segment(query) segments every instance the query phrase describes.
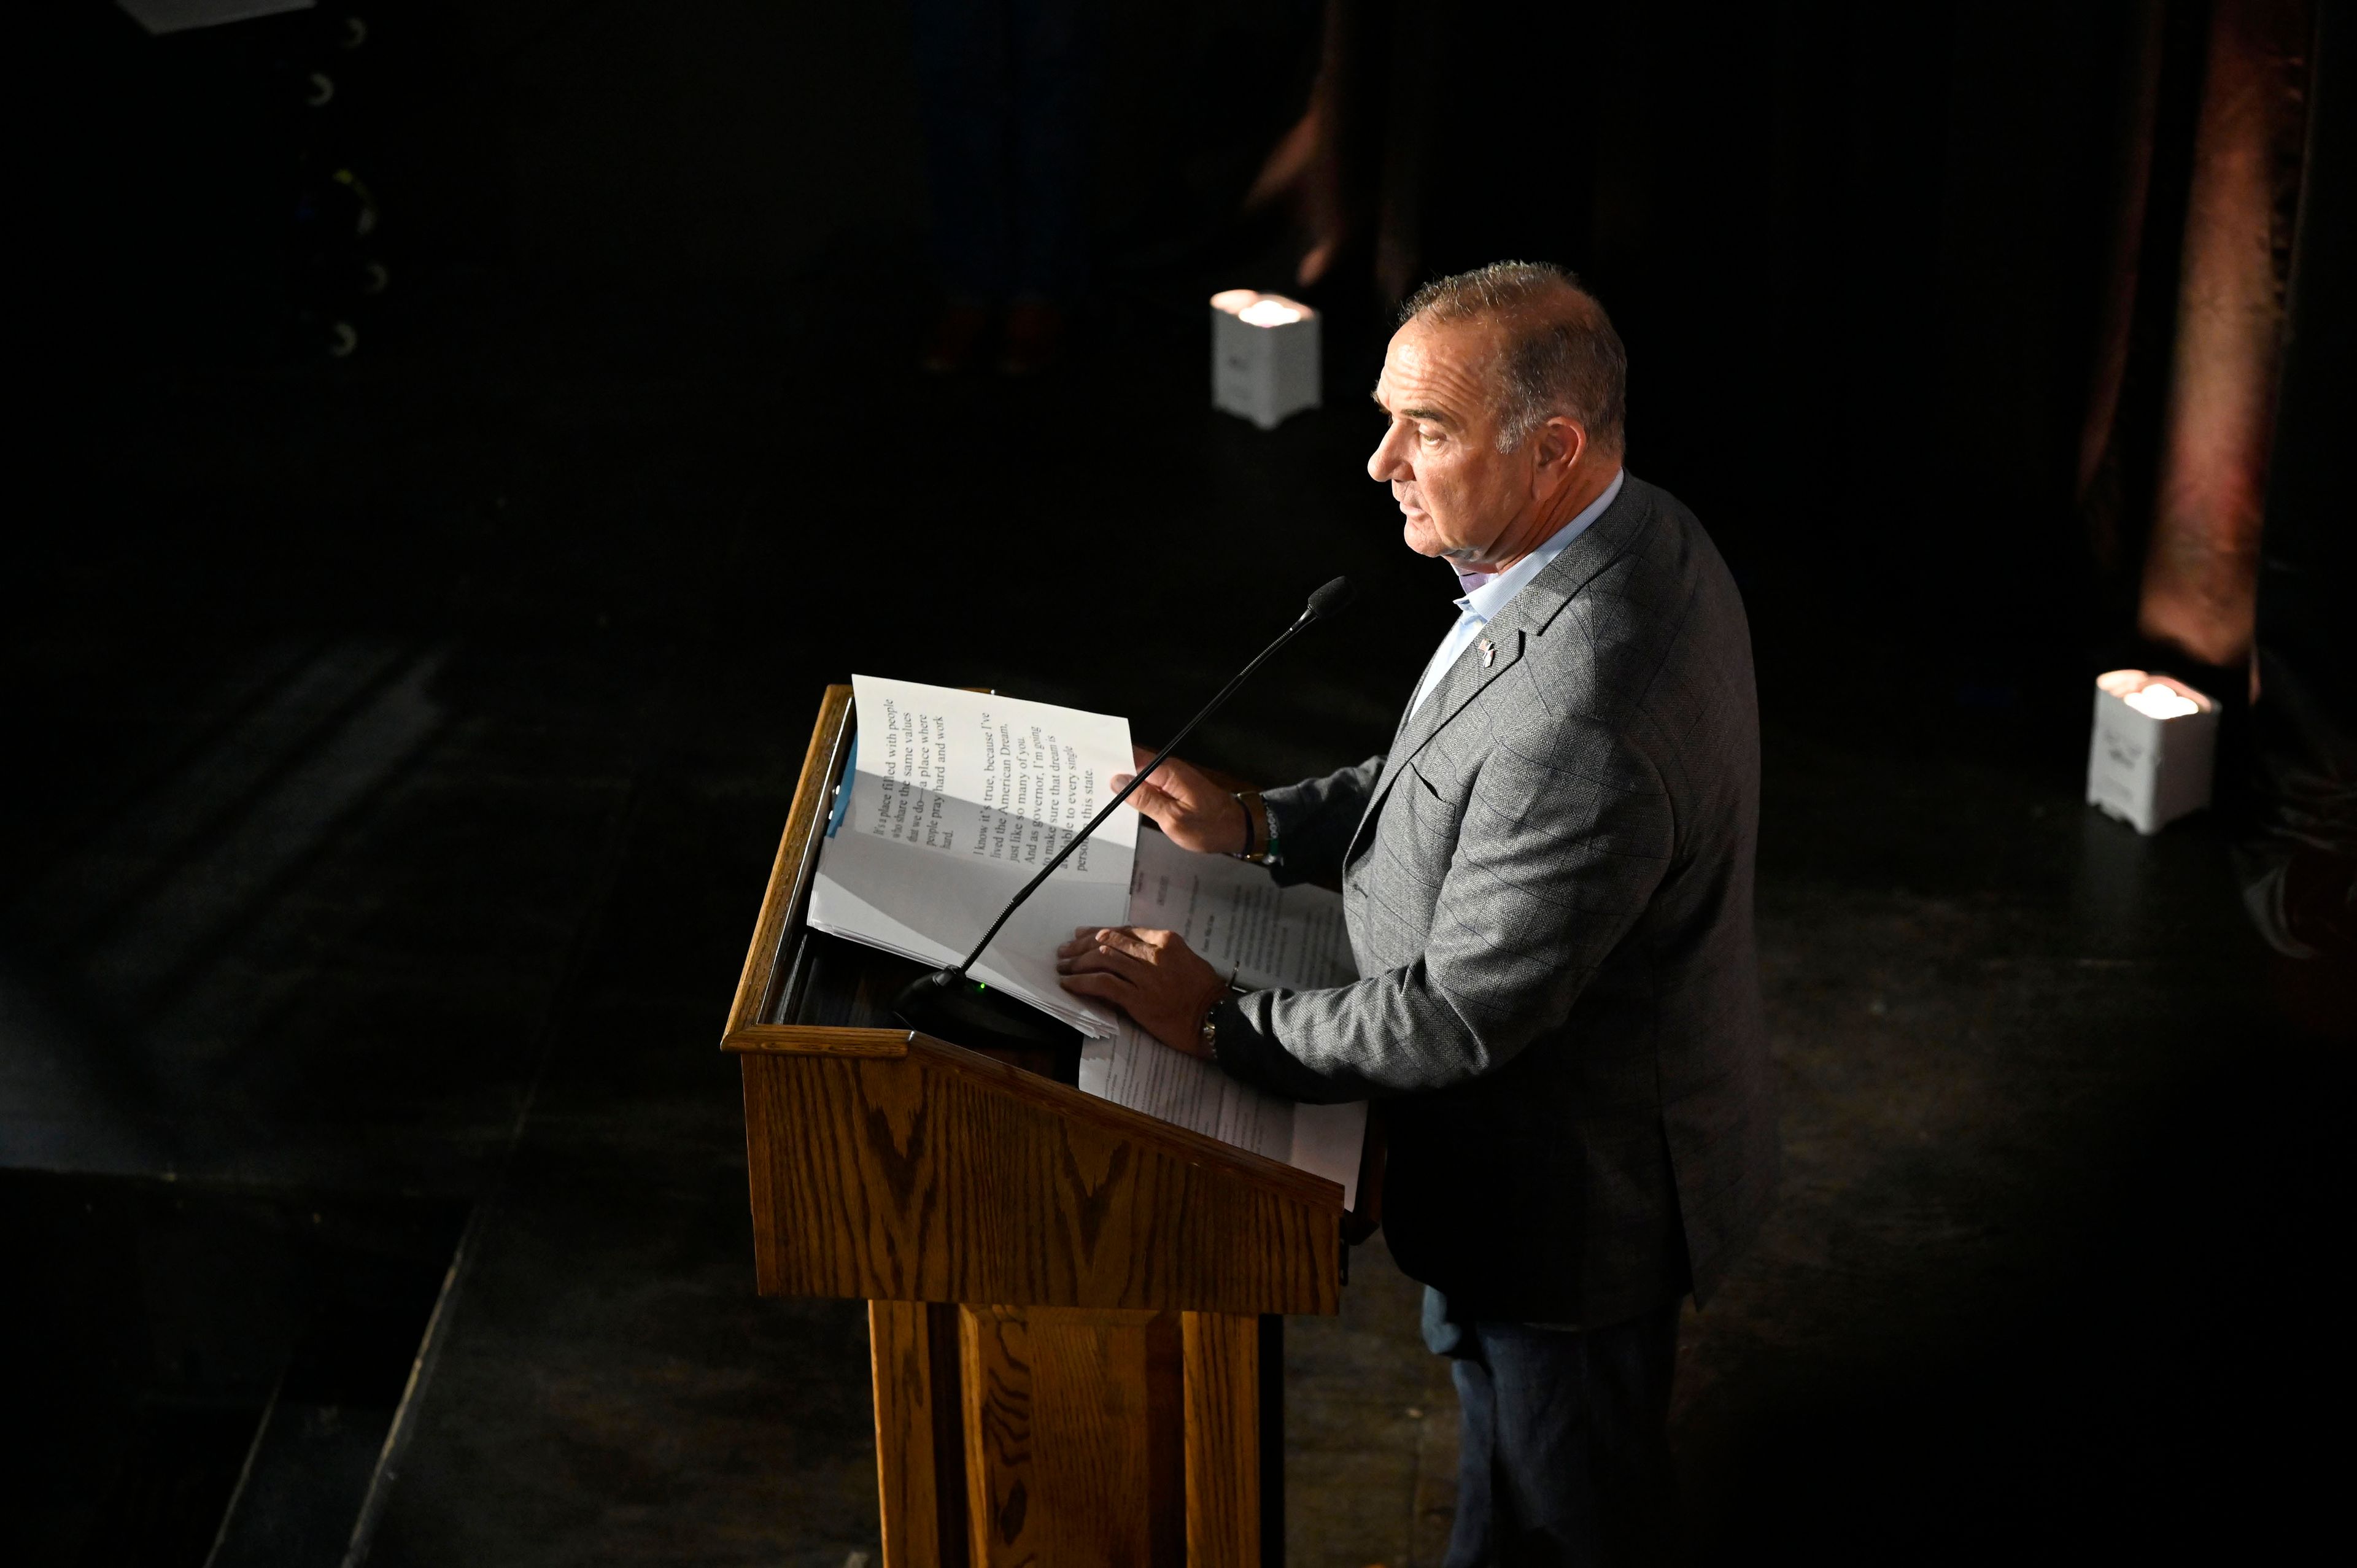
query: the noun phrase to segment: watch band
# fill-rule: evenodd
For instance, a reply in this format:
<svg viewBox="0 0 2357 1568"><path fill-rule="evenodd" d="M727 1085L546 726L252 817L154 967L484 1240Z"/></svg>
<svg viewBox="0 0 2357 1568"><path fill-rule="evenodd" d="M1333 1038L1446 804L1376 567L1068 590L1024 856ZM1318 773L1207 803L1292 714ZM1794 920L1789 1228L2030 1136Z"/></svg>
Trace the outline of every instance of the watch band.
<svg viewBox="0 0 2357 1568"><path fill-rule="evenodd" d="M1234 797L1243 812L1245 820L1245 846L1239 857L1255 864L1269 865L1275 863L1279 857L1276 823L1259 790L1237 791Z"/></svg>
<svg viewBox="0 0 2357 1568"><path fill-rule="evenodd" d="M1231 971L1224 995L1208 1009L1199 1028L1199 1042L1202 1054L1208 1058L1216 1059L1218 1034L1218 1016L1220 1009L1245 993L1237 984L1240 968Z"/></svg>

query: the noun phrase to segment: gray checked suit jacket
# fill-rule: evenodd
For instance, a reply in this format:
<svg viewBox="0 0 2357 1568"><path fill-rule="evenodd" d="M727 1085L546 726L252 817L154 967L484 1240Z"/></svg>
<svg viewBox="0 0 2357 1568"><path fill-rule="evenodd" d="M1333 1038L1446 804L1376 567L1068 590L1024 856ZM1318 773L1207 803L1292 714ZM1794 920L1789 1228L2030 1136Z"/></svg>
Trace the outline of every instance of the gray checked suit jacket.
<svg viewBox="0 0 2357 1568"><path fill-rule="evenodd" d="M1383 1099L1390 1143L1383 1219L1394 1255L1409 1274L1445 1292L1456 1315L1603 1326L1714 1284L1770 1205L1778 1157L1752 921L1760 768L1756 695L1747 620L1734 580L1695 518L1670 495L1631 476L1610 508L1506 605L1487 630L1491 657L1470 646L1400 728L1386 757L1267 794L1288 880L1340 880L1360 981L1336 989L1250 993L1218 1012L1220 1061L1235 1078L1305 1101Z"/></svg>

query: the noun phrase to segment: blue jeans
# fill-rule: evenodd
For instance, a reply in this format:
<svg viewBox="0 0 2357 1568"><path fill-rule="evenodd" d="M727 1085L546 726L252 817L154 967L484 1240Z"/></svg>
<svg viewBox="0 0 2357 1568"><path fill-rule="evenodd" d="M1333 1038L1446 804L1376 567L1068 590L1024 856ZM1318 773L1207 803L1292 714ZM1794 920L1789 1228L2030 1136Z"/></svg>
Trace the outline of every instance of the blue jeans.
<svg viewBox="0 0 2357 1568"><path fill-rule="evenodd" d="M1451 1356L1461 1411L1458 1495L1445 1568L1562 1568L1679 1562L1683 1555L1666 1425L1675 1358L1678 1307L1676 1302L1625 1323L1581 1332L1480 1319L1450 1321L1439 1293L1427 1292L1426 1338L1436 1351Z"/></svg>
<svg viewBox="0 0 2357 1568"><path fill-rule="evenodd" d="M1069 299L1085 284L1088 243L1089 6L1082 0L911 0L915 64L925 135L934 247L943 284L952 294L981 301L1024 295Z"/></svg>

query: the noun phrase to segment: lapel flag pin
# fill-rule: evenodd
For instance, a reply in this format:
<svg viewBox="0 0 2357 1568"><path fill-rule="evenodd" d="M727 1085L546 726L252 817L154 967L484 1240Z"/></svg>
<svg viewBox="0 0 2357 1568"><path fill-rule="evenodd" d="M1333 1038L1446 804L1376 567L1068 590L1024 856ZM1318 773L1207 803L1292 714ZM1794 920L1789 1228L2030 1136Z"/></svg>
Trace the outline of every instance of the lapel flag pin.
<svg viewBox="0 0 2357 1568"><path fill-rule="evenodd" d="M1494 660L1496 650L1492 641L1487 638L1482 638L1479 643L1481 666L1486 669L1491 666Z"/></svg>

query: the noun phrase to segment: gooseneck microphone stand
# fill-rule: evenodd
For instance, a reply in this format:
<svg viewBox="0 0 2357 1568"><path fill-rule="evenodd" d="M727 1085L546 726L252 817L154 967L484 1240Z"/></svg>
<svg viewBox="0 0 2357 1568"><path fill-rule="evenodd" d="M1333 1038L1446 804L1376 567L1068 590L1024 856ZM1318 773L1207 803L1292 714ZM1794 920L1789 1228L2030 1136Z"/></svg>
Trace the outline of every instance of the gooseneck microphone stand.
<svg viewBox="0 0 2357 1568"><path fill-rule="evenodd" d="M963 1044L1038 1046L1054 1043L1058 1036L1047 1016L1019 1003L1006 1007L985 999L987 988L967 974L1017 909L1166 761L1204 720L1218 711L1254 672L1308 627L1338 612L1353 596L1347 578L1337 577L1313 594L1300 616L1229 682L1178 733L1099 811L1006 905L974 948L960 962L921 974L895 996L892 1012L907 1026Z"/></svg>

